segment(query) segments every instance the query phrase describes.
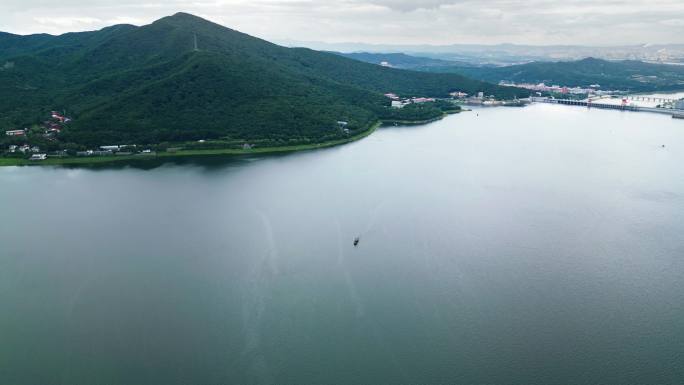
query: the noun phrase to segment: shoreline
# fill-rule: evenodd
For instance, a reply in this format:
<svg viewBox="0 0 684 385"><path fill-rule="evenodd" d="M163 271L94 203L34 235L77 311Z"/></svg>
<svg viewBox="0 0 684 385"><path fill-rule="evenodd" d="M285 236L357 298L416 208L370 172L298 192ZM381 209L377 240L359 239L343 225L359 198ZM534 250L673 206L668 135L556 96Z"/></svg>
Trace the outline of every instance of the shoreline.
<svg viewBox="0 0 684 385"><path fill-rule="evenodd" d="M151 155L140 154L121 156L79 157L50 158L40 161L33 161L23 158L4 158L0 157L0 167L21 166L40 166L81 165L85 166L92 165L98 165L130 161L144 161L190 157L215 156L223 155L228 156L233 156L259 154L272 154L296 152L312 150L332 147L349 143L362 139L370 135L383 125L383 122L379 120L371 125L368 129L352 137L322 143L295 145L289 146L256 148L248 150L240 149L213 149L181 150L174 152L161 152Z"/></svg>
<svg viewBox="0 0 684 385"><path fill-rule="evenodd" d="M280 154L313 150L333 147L357 141L371 135L381 126L404 125L422 125L441 120L450 115L459 113L465 110L446 111L440 116L430 119L418 121L386 120L379 120L374 123L366 130L352 137L314 144L307 144L277 147L259 147L247 150L241 149L215 149L181 150L174 152L161 152L151 155L141 154L122 156L80 157L48 158L41 161L33 161L23 158L6 158L0 157L0 167L23 166L89 166L109 164L115 164L121 162L158 160L191 157L216 156L233 156L263 154Z"/></svg>
<svg viewBox="0 0 684 385"><path fill-rule="evenodd" d="M458 114L458 113L470 111L466 109L462 109L458 110L454 110L443 112L442 116L438 116L430 119L413 121L411 120L381 120L382 125L386 125L390 126L397 125L407 125L407 126L428 124L434 122L441 120L450 115Z"/></svg>

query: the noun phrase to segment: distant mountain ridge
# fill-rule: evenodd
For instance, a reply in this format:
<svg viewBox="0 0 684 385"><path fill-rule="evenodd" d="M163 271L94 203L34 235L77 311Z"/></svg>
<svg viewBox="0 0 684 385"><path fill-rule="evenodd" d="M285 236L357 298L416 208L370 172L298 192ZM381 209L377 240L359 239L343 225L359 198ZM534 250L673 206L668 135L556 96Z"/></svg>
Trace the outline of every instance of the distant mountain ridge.
<svg viewBox="0 0 684 385"><path fill-rule="evenodd" d="M380 65L386 65L393 68L406 69L413 69L431 67L435 67L454 66L459 65L466 66L469 64L464 62L452 61L416 56L409 55L402 53L380 53L358 52L346 53L332 52L341 56L369 63Z"/></svg>
<svg viewBox="0 0 684 385"><path fill-rule="evenodd" d="M618 90L643 92L650 91L667 91L684 89L684 66L646 63L639 61L610 61L593 58L586 58L578 61L548 62L535 62L518 65L498 67L479 67L447 66L436 68L426 67L422 70L450 73L458 73L473 78L496 83L500 81L507 81L517 83L542 83L576 87L586 87L597 84L604 90Z"/></svg>
<svg viewBox="0 0 684 385"><path fill-rule="evenodd" d="M393 92L401 95L443 97L455 89L471 93L481 91L503 98L525 96L528 91L497 86L454 74L435 74L386 68L304 48L285 48L185 13L178 13L142 27L119 25L92 32L71 33L58 36L44 35L21 36L0 34L0 128L10 129L40 121L50 109L66 110L75 119L60 139L68 142L92 145L107 143L152 143L207 139L266 141L274 145L296 142L317 142L344 137L337 121L347 122L350 131L366 129L387 111L388 100L381 93Z"/></svg>
<svg viewBox="0 0 684 385"><path fill-rule="evenodd" d="M367 53L337 53L343 56L370 63L385 61L400 68L437 73L458 73L468 77L497 84L501 81L519 83L542 83L574 87L587 87L598 84L603 89L631 91L668 91L684 89L684 65L674 65L647 63L633 60L611 61L589 57L574 61L542 62L532 62L518 65L498 66L478 66L444 60L408 55L401 53L388 54L384 53Z"/></svg>
<svg viewBox="0 0 684 385"><path fill-rule="evenodd" d="M314 49L347 53L358 52L378 53L399 52L413 56L426 57L445 60L466 62L472 64L511 65L534 61L574 61L589 57L594 57L606 60L637 60L650 62L675 63L684 63L684 44L638 44L622 46L610 46L606 47L596 46L566 45L476 44L423 45L417 44L408 45L396 44L336 43L328 43L312 41L283 41L286 46L308 47Z"/></svg>

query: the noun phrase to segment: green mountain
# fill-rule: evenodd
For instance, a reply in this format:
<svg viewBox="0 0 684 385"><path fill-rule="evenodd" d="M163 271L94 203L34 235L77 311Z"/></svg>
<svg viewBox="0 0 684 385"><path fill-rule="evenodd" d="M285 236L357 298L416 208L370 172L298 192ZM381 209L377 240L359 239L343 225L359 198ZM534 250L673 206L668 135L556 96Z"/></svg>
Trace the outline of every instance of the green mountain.
<svg viewBox="0 0 684 385"><path fill-rule="evenodd" d="M456 90L472 93L480 90L504 99L525 96L528 91L497 86L454 74L438 74L390 69L304 48L285 48L184 13L180 13L141 27L118 25L94 32L72 33L58 36L44 35L21 36L0 33L0 129L12 129L43 121L50 110L64 110L74 119L59 137L59 141L85 145L174 142L203 139L243 140L267 142L271 145L318 142L340 138L347 135L336 122L346 121L351 132L367 129L373 122L388 115L396 117L383 93L392 92L401 95L443 97ZM423 115L435 115L442 112L437 108L423 109Z"/></svg>
<svg viewBox="0 0 684 385"><path fill-rule="evenodd" d="M548 85L554 84L568 86L588 87L593 84L599 84L602 89L609 90L641 91L676 90L684 89L684 66L646 63L639 61L610 61L592 58L587 58L579 61L553 62L534 62L525 64L500 67L465 67L461 66L441 67L424 67L419 69L428 71L446 73L457 73L480 80L496 83L500 81L509 81L517 83L544 83Z"/></svg>

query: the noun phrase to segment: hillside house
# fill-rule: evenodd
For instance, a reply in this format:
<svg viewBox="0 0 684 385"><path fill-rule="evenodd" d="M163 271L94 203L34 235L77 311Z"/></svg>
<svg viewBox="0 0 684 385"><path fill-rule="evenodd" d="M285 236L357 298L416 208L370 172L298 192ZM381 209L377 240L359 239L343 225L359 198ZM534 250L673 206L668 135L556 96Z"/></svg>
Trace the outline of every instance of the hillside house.
<svg viewBox="0 0 684 385"><path fill-rule="evenodd" d="M51 115L52 118L61 122L64 123L66 119L66 117L62 116L62 115L55 111L53 111L52 110Z"/></svg>

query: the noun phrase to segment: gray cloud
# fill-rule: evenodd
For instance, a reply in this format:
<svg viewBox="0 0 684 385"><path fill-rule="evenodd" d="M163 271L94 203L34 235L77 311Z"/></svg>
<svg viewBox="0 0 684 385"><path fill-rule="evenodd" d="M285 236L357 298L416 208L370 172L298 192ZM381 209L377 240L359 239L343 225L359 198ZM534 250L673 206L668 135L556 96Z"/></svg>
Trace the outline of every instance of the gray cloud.
<svg viewBox="0 0 684 385"><path fill-rule="evenodd" d="M439 8L442 6L457 3L455 0L436 0L416 1L394 0L371 0L367 3L374 4L388 8L388 9L403 12L408 12L422 9L426 10Z"/></svg>
<svg viewBox="0 0 684 385"><path fill-rule="evenodd" d="M0 29L21 34L42 32L53 33L96 29L116 23L144 24L178 11L190 12L253 35L274 40L316 40L332 42L355 42L409 44L498 43L613 45L643 43L684 43L684 0L636 0L629 2L614 0L595 2L580 0L530 0L524 1L502 0L426 0L422 1L384 0L177 0L63 0L59 2L44 0L1 0L0 7Z"/></svg>

